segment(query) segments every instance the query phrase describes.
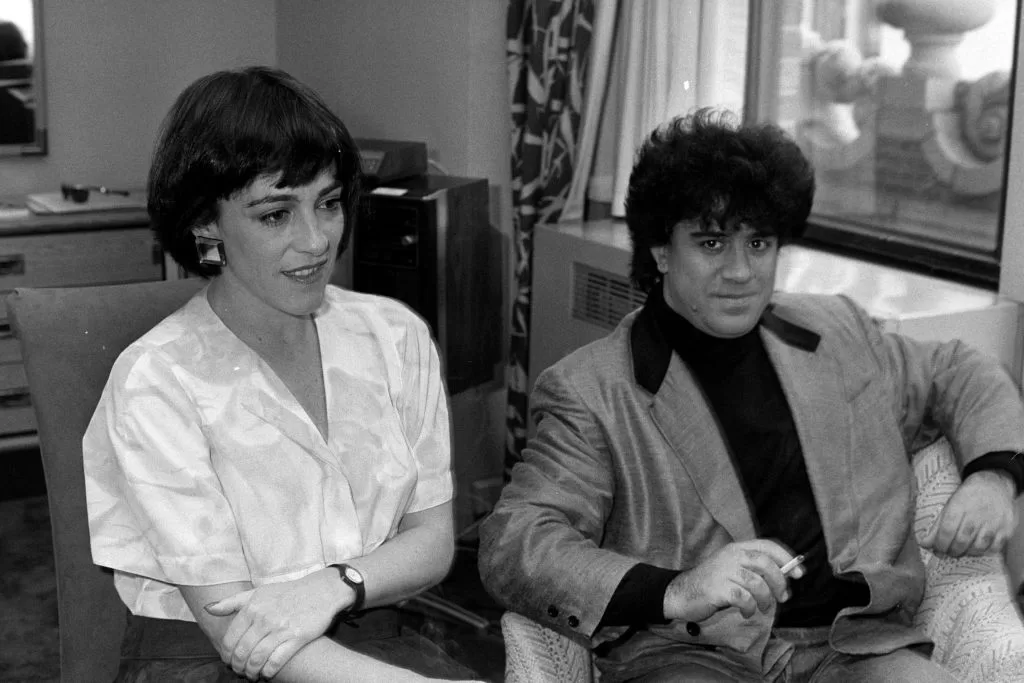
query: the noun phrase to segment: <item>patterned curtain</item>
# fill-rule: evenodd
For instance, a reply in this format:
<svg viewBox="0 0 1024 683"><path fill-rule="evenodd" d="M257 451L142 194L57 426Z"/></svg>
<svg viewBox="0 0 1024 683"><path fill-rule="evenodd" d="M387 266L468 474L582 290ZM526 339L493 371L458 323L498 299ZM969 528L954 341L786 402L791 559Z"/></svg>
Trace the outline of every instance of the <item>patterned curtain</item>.
<svg viewBox="0 0 1024 683"><path fill-rule="evenodd" d="M550 223L558 220L570 186L577 153L577 137L589 56L595 0L509 0L507 20L507 47L512 127L512 194L514 215L516 295L512 309L508 390L506 468L511 469L525 445L528 404L527 396L533 244L533 227L539 223Z"/></svg>

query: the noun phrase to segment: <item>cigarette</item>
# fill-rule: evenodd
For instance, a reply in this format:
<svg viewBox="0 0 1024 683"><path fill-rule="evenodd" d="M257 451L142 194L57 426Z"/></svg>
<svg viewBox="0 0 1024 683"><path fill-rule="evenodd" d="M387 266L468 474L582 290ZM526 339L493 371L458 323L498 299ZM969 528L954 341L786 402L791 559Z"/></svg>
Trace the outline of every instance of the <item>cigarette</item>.
<svg viewBox="0 0 1024 683"><path fill-rule="evenodd" d="M787 576L794 570L804 561L805 557L804 555L798 555L791 560L780 567L780 571Z"/></svg>

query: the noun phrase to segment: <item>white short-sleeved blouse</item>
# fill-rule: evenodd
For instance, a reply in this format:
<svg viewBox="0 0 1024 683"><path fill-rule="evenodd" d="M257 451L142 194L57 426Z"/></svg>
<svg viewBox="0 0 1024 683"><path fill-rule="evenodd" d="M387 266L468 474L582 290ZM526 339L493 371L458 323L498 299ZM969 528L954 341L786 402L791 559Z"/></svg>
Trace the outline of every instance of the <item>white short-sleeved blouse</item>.
<svg viewBox="0 0 1024 683"><path fill-rule="evenodd" d="M116 362L82 443L93 560L115 570L115 587L133 614L195 621L176 585L208 585L247 580L257 585L295 579L331 564L365 555L395 534L403 515L450 501L452 490L448 412L437 354L426 325L403 305L389 299L328 287L324 303L316 314L329 421L327 442L297 401L266 363L223 324L208 304L205 289L124 351Z"/></svg>

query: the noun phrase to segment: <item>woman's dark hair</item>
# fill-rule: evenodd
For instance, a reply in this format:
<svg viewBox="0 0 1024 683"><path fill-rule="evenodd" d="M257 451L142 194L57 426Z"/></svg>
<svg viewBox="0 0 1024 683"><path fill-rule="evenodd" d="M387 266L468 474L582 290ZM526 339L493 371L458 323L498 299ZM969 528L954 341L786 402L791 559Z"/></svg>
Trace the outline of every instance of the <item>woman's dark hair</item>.
<svg viewBox="0 0 1024 683"><path fill-rule="evenodd" d="M333 168L342 189L346 228L338 250L345 250L355 225L361 178L359 152L344 123L330 110L317 93L282 71L266 67L250 67L242 69L217 72L196 80L179 95L163 123L150 170L148 186L148 208L153 228L162 247L187 271L206 277L218 274L220 267L199 264L192 228L217 220L218 202L244 189L260 176L281 174L276 187L295 187L310 183L324 170Z"/></svg>
<svg viewBox="0 0 1024 683"><path fill-rule="evenodd" d="M728 112L701 108L690 115L676 118L655 130L641 146L631 173L626 200L626 220L633 244L631 274L634 284L646 293L662 279L650 249L670 243L673 228L682 220L699 220L703 225L717 224L722 229L736 229L740 223L748 223L767 233L776 235L781 246L802 235L812 205L815 187L813 169L795 142L779 128L771 124L738 125Z"/></svg>

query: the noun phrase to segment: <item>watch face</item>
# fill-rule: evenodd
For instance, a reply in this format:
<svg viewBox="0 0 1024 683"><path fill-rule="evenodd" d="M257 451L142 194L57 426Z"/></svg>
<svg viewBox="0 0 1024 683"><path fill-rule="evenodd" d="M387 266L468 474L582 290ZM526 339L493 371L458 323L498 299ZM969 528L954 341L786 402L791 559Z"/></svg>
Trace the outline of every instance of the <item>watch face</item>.
<svg viewBox="0 0 1024 683"><path fill-rule="evenodd" d="M359 572L354 568L350 566L345 566L345 572L346 578L350 581L361 584L363 582L363 578Z"/></svg>

